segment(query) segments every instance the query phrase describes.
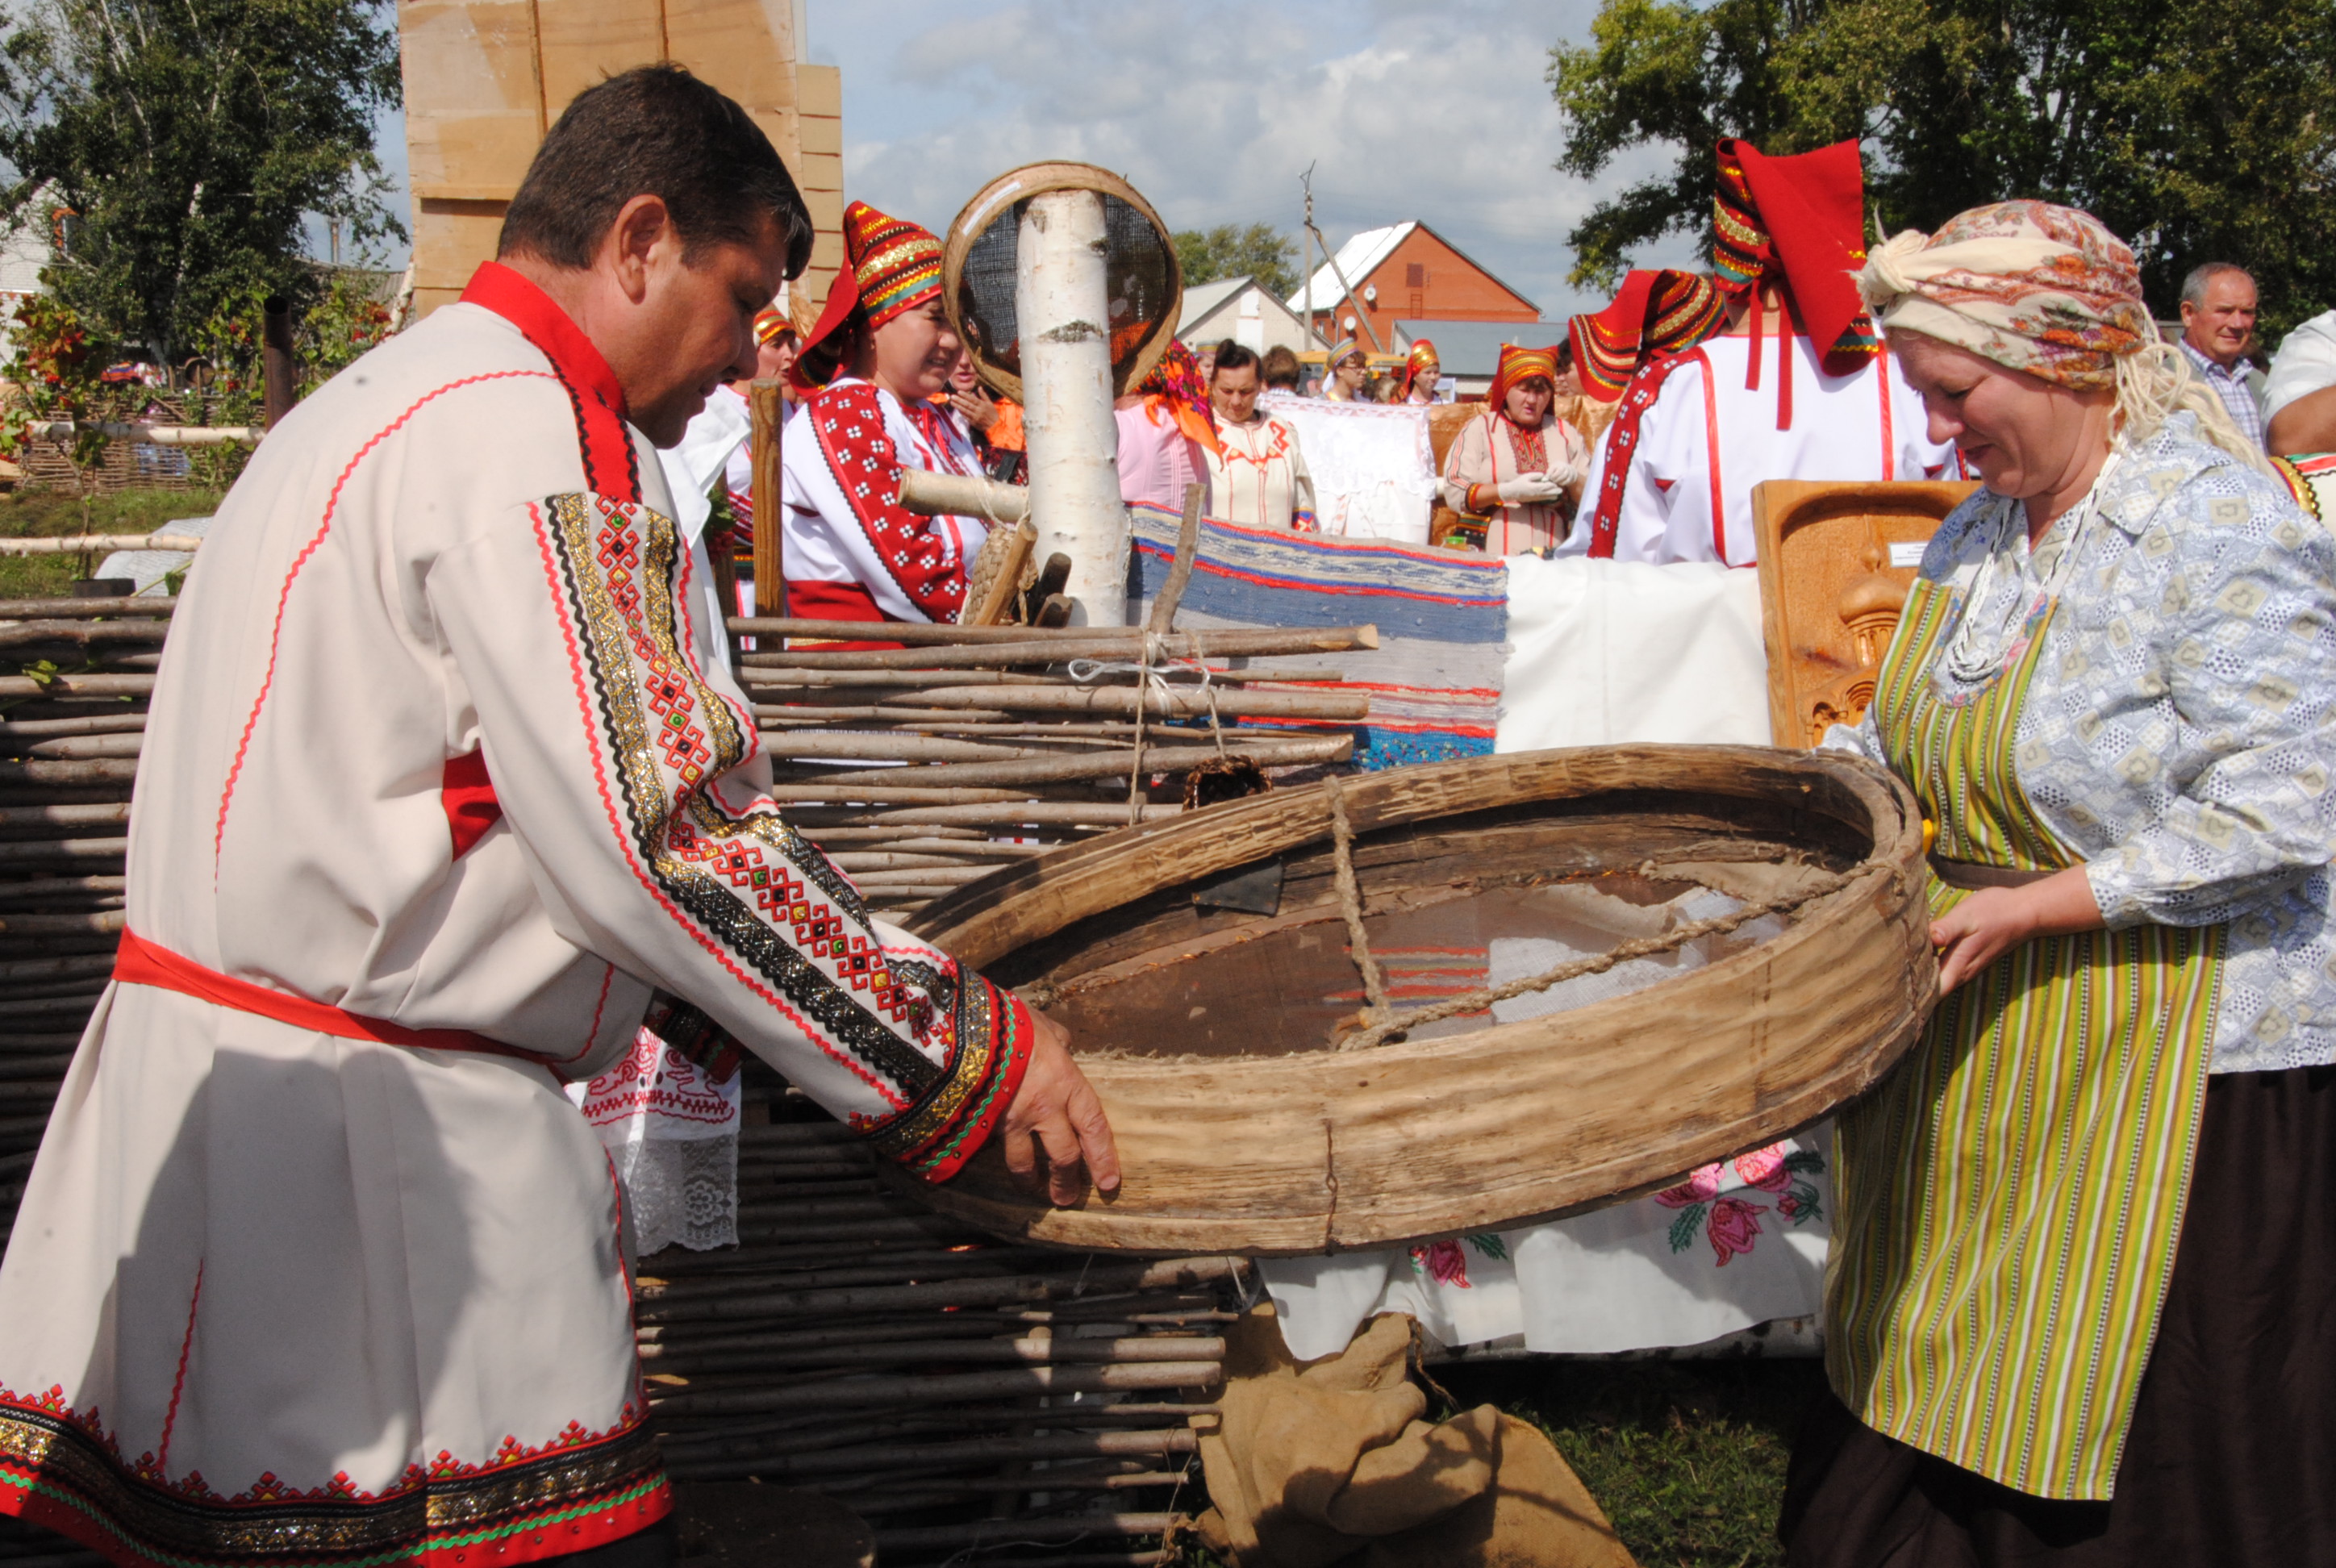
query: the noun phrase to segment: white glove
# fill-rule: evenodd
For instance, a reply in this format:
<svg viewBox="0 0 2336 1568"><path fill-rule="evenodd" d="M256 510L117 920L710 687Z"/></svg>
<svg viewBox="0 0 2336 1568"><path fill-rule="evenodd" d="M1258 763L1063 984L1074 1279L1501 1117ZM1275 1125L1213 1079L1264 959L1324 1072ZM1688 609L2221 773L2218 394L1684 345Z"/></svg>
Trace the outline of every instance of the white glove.
<svg viewBox="0 0 2336 1568"><path fill-rule="evenodd" d="M1570 490L1579 487L1586 479L1586 471L1572 463L1561 463L1548 471L1547 477L1556 485L1562 489Z"/></svg>
<svg viewBox="0 0 2336 1568"><path fill-rule="evenodd" d="M1494 486L1495 496L1504 506L1554 504L1562 493L1561 484L1551 475L1544 473L1523 474Z"/></svg>

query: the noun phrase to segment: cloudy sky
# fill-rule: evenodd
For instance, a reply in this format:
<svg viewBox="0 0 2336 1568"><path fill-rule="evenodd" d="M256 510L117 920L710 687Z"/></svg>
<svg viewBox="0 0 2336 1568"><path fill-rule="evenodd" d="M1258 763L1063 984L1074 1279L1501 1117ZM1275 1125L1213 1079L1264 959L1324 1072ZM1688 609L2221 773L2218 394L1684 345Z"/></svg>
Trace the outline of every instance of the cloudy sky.
<svg viewBox="0 0 2336 1568"><path fill-rule="evenodd" d="M1551 44L1586 38L1593 0L807 0L811 57L842 69L847 193L940 230L988 178L1024 162L1059 157L1120 170L1178 228L1268 222L1295 236L1302 209L1299 175L1313 162L1317 220L1334 246L1359 229L1419 218L1557 318L1594 305L1569 289L1566 233L1596 200L1662 161L1646 154L1610 171L1599 189L1555 172L1561 125L1544 78ZM403 117L384 117L380 146L396 210L406 211ZM1673 239L1640 262L1686 261L1693 248Z"/></svg>
<svg viewBox="0 0 2336 1568"><path fill-rule="evenodd" d="M1569 289L1566 233L1601 192L1552 169L1561 147L1560 120L1544 79L1550 45L1585 37L1595 0L809 0L810 55L842 68L847 194L940 229L988 178L1020 163L1054 157L1095 162L1124 173L1175 228L1268 222L1295 235L1301 212L1300 173L1313 162L1317 220L1334 246L1359 229L1421 219L1556 317L1590 305Z"/></svg>

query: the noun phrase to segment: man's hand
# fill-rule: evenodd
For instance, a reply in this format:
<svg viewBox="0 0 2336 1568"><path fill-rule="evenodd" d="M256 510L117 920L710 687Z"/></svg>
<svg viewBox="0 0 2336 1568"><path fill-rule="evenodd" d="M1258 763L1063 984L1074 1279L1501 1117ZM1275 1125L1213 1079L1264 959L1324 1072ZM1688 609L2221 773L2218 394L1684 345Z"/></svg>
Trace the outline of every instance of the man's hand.
<svg viewBox="0 0 2336 1568"><path fill-rule="evenodd" d="M1931 925L1931 939L1939 957L1939 995L1946 996L2019 943L2038 938L2101 929L2104 922L2084 869L2080 864L2022 887L1979 889Z"/></svg>
<svg viewBox="0 0 2336 1568"><path fill-rule="evenodd" d="M1047 1184L1051 1203L1068 1206L1081 1196L1083 1165L1099 1190L1108 1194L1119 1188L1120 1174L1113 1136L1099 1098L1069 1054L1067 1030L1034 1008L1030 1014L1037 1037L1017 1092L1007 1109L1002 1129L1006 1162L1011 1172L1036 1183L1037 1146L1043 1146L1048 1162Z"/></svg>

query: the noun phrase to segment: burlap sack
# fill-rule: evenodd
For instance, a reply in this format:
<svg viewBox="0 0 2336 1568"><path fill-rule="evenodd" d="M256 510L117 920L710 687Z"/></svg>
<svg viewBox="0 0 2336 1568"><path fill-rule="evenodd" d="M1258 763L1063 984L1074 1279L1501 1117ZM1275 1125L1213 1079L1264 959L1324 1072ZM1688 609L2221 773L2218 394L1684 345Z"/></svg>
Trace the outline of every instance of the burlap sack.
<svg viewBox="0 0 2336 1568"><path fill-rule="evenodd" d="M1200 1447L1213 1506L1198 1523L1202 1542L1244 1568L1323 1568L1352 1558L1361 1568L1631 1568L1632 1561L1597 1505L1543 1433L1485 1405L1434 1426L1424 1420L1426 1398L1407 1376L1413 1321L1401 1314L1377 1317L1344 1352L1301 1368L1289 1357L1270 1305L1250 1314L1230 1330L1220 1427L1201 1437Z"/></svg>

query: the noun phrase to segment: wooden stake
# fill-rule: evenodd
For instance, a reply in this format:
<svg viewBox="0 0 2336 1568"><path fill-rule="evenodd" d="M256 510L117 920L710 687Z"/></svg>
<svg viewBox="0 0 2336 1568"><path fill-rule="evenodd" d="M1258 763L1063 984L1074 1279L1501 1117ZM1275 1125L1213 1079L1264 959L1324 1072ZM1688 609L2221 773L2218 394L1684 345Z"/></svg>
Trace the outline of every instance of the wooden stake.
<svg viewBox="0 0 2336 1568"><path fill-rule="evenodd" d="M786 603L784 571L781 463L784 401L779 381L763 378L749 384L751 499L754 515L754 554L756 610L784 616Z"/></svg>

